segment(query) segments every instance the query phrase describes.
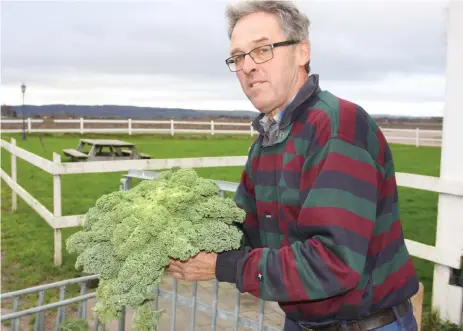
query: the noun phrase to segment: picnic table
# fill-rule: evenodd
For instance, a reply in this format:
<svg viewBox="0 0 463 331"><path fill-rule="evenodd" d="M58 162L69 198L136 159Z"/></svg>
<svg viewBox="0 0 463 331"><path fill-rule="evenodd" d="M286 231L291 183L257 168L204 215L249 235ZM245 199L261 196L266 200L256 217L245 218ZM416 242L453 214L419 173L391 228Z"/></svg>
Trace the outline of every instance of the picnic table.
<svg viewBox="0 0 463 331"><path fill-rule="evenodd" d="M81 139L76 149L63 149L63 154L70 156L73 161L94 161L117 160L149 159L151 159L150 155L138 152L134 143L117 140L107 139ZM84 151L87 146L90 146L90 151L87 153Z"/></svg>

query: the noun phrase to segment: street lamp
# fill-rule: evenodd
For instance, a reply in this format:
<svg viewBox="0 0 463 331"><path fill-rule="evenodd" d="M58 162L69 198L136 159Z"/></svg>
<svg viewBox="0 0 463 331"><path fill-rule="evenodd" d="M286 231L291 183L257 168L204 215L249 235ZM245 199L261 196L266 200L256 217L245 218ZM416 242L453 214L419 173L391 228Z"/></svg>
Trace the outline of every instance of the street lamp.
<svg viewBox="0 0 463 331"><path fill-rule="evenodd" d="M21 85L21 89L23 98L22 108L23 122L23 126L22 139L25 140L26 140L25 120L24 107L24 97L26 89L26 85L24 83Z"/></svg>

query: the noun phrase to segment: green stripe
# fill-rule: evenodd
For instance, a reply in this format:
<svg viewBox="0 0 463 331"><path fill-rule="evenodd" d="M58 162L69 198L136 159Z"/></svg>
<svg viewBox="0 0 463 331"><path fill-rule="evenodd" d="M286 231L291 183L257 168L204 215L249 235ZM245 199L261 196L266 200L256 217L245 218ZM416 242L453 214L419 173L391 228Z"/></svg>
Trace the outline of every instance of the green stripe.
<svg viewBox="0 0 463 331"><path fill-rule="evenodd" d="M299 206L300 204L300 191L296 189L285 189L280 198L281 204L286 205L295 206Z"/></svg>
<svg viewBox="0 0 463 331"><path fill-rule="evenodd" d="M375 227L373 233L374 237L382 233L389 231L390 228L394 220L392 216L392 213L387 213L380 216L376 219Z"/></svg>
<svg viewBox="0 0 463 331"><path fill-rule="evenodd" d="M384 167L385 171L384 175L385 179L388 179L395 175L395 165L393 159L392 159L387 162L386 162Z"/></svg>
<svg viewBox="0 0 463 331"><path fill-rule="evenodd" d="M298 272L307 294L308 294L309 299L323 298L327 296L321 285L318 278L314 273L312 267L308 262L305 256L301 252L303 244L300 240L291 246L294 256Z"/></svg>
<svg viewBox="0 0 463 331"><path fill-rule="evenodd" d="M241 205L246 212L252 213L257 214L256 205L253 201L255 200L246 194L242 194L238 192L238 189L237 191L233 197L233 200L236 204Z"/></svg>
<svg viewBox="0 0 463 331"><path fill-rule="evenodd" d="M360 254L349 249L348 247L334 243L332 239L328 237L324 236L313 236L321 242L337 256L341 260L358 273L361 274L364 269L366 259L364 255Z"/></svg>
<svg viewBox="0 0 463 331"><path fill-rule="evenodd" d="M368 164L374 165L374 161L369 153L365 150L338 138L333 138L328 141L326 145L322 148L315 154L306 161L303 167L303 171L309 169L324 159L331 152L340 154L348 157L354 160Z"/></svg>
<svg viewBox="0 0 463 331"><path fill-rule="evenodd" d="M277 249L281 248L281 242L284 238L284 235L280 234L267 232L261 231L266 237L267 241L267 246L270 248Z"/></svg>
<svg viewBox="0 0 463 331"><path fill-rule="evenodd" d="M376 217L376 205L370 201L356 196L351 193L346 191L328 188L324 188L320 189L312 189L303 204L303 208L316 207L333 207L348 210L364 218L374 221Z"/></svg>
<svg viewBox="0 0 463 331"><path fill-rule="evenodd" d="M370 278L370 274L367 274L365 273L361 275L361 278L357 285L355 289L364 289L367 283Z"/></svg>
<svg viewBox="0 0 463 331"><path fill-rule="evenodd" d="M290 161L294 159L295 155L296 154L290 153L284 153L283 156L283 166L287 165Z"/></svg>
<svg viewBox="0 0 463 331"><path fill-rule="evenodd" d="M374 269L373 272L374 285L378 285L383 283L388 275L392 273L396 272L409 260L409 255L405 245L402 245L400 249L396 253L393 257L391 261L384 264L379 268Z"/></svg>
<svg viewBox="0 0 463 331"><path fill-rule="evenodd" d="M278 194L277 190L279 190L274 186L268 186L256 185L255 188L255 193L258 198L259 201L268 202L277 202L278 200Z"/></svg>
<svg viewBox="0 0 463 331"><path fill-rule="evenodd" d="M323 110L326 114L330 121L331 130L332 136L336 136L338 134L339 124L339 101L337 97L326 91L319 93L320 101L315 104L312 108Z"/></svg>
<svg viewBox="0 0 463 331"><path fill-rule="evenodd" d="M293 138L296 154L299 155L306 155L308 149L311 142L311 141L306 139L295 137Z"/></svg>
<svg viewBox="0 0 463 331"><path fill-rule="evenodd" d="M373 234L375 236L385 232L389 231L392 224L392 223L398 219L398 212L397 214L398 208L398 204L394 203L392 207L393 211L392 213L387 213L382 215L378 217L375 224L375 228Z"/></svg>
<svg viewBox="0 0 463 331"><path fill-rule="evenodd" d="M266 233L264 231L260 230L259 231L259 236L261 245L265 247L269 245L267 245L267 240Z"/></svg>
<svg viewBox="0 0 463 331"><path fill-rule="evenodd" d="M261 298L264 298L268 292L267 288L269 285L267 281L267 257L269 252L269 248L262 248L262 255L258 263L259 263L258 269L261 274L262 274L263 278L263 279L260 283L260 288ZM255 281L259 281L258 279Z"/></svg>

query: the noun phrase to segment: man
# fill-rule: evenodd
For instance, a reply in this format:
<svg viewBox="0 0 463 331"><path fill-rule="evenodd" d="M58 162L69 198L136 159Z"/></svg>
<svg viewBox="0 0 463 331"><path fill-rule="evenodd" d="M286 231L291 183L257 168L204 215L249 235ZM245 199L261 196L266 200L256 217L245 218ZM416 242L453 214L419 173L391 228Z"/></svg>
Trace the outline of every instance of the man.
<svg viewBox="0 0 463 331"><path fill-rule="evenodd" d="M241 292L247 292L264 300L277 301L286 314L285 330L417 330L410 299L418 290L418 280L404 241L398 208L398 199L394 165L388 144L374 120L358 105L342 99L320 88L318 75L310 74L310 44L308 40L309 21L292 3L285 1L255 1L230 6L227 11L230 27L231 55L226 61L231 71L235 72L245 94L261 113L252 124L260 134L252 145L235 198L237 205L247 211L243 226L244 240L242 249L218 254L201 253L186 262L172 261L169 269L177 279L194 280L208 280L216 277L219 281L234 283Z"/></svg>

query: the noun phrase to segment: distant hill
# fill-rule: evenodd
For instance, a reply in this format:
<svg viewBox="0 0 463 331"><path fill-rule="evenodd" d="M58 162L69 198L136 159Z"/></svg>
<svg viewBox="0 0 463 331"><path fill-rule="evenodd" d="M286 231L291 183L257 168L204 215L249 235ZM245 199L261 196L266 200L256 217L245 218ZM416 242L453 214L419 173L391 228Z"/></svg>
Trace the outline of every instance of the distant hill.
<svg viewBox="0 0 463 331"><path fill-rule="evenodd" d="M160 119L164 120L171 119L221 119L219 118L234 120L232 119L250 120L256 117L259 113L256 111L234 110L228 111L218 111L200 110L176 108L142 107L118 105L66 105L54 104L37 106L27 105L24 107L26 117L33 117L76 118L105 118ZM442 124L442 117L423 117L401 116L382 114L375 114L371 116L379 122L391 124L396 123L425 123ZM22 117L22 106L16 106L2 105L2 116L9 117Z"/></svg>
<svg viewBox="0 0 463 331"><path fill-rule="evenodd" d="M26 117L41 117L45 116L50 117L74 117L78 118L82 117L89 118L121 118L144 119L163 118L161 119L180 118L190 119L201 118L223 118L246 119L251 119L258 115L258 111L245 111L241 110L227 111L214 111L174 108L144 107L113 105L90 106L82 105L63 105L55 104L53 105L45 105L39 106L25 105L24 110ZM13 111L15 111L18 117L22 117L22 106L12 106Z"/></svg>

